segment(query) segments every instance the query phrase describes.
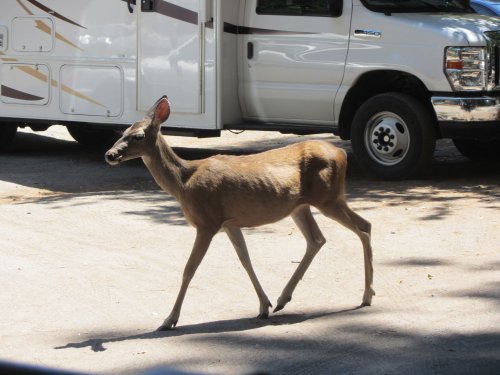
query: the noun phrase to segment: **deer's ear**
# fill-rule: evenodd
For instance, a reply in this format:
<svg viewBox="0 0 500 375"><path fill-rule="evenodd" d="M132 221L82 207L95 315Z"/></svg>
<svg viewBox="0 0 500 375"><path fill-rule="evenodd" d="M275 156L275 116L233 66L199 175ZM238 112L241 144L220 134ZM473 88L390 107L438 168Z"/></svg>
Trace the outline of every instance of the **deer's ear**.
<svg viewBox="0 0 500 375"><path fill-rule="evenodd" d="M165 95L158 99L155 103L149 110L146 115L148 117L154 121L158 125L164 122L169 117L170 113L170 105L168 99L166 95Z"/></svg>
<svg viewBox="0 0 500 375"><path fill-rule="evenodd" d="M168 100L166 96L164 96L158 100L154 108L154 113L153 117L152 117L155 123L160 124L166 121L170 114L170 105Z"/></svg>

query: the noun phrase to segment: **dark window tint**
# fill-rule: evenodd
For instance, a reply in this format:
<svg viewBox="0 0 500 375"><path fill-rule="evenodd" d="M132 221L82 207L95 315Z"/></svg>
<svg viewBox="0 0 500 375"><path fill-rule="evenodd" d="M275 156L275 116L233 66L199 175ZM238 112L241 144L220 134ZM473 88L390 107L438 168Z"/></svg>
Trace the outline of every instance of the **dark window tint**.
<svg viewBox="0 0 500 375"><path fill-rule="evenodd" d="M494 12L483 6L479 4L472 4L472 2L470 6L478 13L478 14L494 16L495 14Z"/></svg>
<svg viewBox="0 0 500 375"><path fill-rule="evenodd" d="M369 9L378 12L390 13L409 12L467 12L472 12L468 0L361 0L364 5Z"/></svg>
<svg viewBox="0 0 500 375"><path fill-rule="evenodd" d="M257 3L257 8L256 10L257 14L268 15L312 16L330 16L335 15L335 10L331 8L334 7L333 1L329 0L259 0ZM337 2L342 2L342 0L337 0Z"/></svg>

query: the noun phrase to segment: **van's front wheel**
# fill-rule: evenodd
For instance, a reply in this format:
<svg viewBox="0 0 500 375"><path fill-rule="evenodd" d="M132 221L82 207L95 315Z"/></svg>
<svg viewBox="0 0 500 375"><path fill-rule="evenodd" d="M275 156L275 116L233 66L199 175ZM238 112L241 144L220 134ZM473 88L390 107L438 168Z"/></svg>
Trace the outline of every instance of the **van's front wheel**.
<svg viewBox="0 0 500 375"><path fill-rule="evenodd" d="M431 161L435 146L435 133L432 119L427 109L416 99L408 95L399 93L384 93L369 99L361 105L354 117L351 129L351 141L355 157L365 171L380 178L387 179L400 179L418 176Z"/></svg>

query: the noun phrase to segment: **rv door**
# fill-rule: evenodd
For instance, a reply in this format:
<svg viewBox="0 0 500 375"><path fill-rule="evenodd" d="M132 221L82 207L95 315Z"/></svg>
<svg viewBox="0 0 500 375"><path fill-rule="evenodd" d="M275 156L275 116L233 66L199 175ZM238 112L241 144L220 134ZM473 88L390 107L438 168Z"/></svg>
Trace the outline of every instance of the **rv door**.
<svg viewBox="0 0 500 375"><path fill-rule="evenodd" d="M239 93L242 107L248 120L293 123L307 123L331 126L334 120L334 98L343 78L344 68L348 46L350 2L344 0L342 9L342 0L293 0L280 2L268 0L245 0L244 18L238 31L242 57L241 61Z"/></svg>
<svg viewBox="0 0 500 375"><path fill-rule="evenodd" d="M203 112L204 94L204 72L203 68L204 52L204 22L199 16L200 9L204 9L206 0L175 0L138 1L135 11L139 12L138 19L138 110L144 111L150 108L152 104L162 95L167 95L172 103L174 113L198 114Z"/></svg>

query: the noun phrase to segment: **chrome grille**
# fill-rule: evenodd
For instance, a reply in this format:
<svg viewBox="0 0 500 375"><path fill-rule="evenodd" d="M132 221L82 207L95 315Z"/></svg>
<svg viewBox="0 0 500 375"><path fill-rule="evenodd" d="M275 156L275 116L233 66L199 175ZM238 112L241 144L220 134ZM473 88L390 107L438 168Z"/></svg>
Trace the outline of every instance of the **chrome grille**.
<svg viewBox="0 0 500 375"><path fill-rule="evenodd" d="M494 79L495 87L500 87L500 46L496 45L494 49L494 69L495 69L493 73Z"/></svg>
<svg viewBox="0 0 500 375"><path fill-rule="evenodd" d="M485 33L487 42L488 64L488 71L487 90L500 90L500 31L490 31Z"/></svg>

